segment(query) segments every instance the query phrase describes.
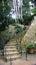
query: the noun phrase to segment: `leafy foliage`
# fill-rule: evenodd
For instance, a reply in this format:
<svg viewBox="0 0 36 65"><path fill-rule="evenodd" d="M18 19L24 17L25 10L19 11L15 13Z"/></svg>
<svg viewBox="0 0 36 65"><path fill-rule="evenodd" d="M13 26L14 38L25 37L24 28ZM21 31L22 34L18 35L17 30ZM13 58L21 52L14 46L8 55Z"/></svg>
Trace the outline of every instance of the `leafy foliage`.
<svg viewBox="0 0 36 65"><path fill-rule="evenodd" d="M29 16L23 15L23 18L21 19L19 19L19 23L26 25L30 25L32 20L34 19L34 15L30 16L32 15Z"/></svg>
<svg viewBox="0 0 36 65"><path fill-rule="evenodd" d="M9 19L8 17L9 24L13 24L11 25L16 24L15 21L15 19L11 19L13 18L11 16Z"/></svg>
<svg viewBox="0 0 36 65"><path fill-rule="evenodd" d="M33 45L29 45L27 48L30 49L35 47Z"/></svg>
<svg viewBox="0 0 36 65"><path fill-rule="evenodd" d="M25 14L30 15L30 11L29 13L30 9L29 2L31 0L23 0L23 5L22 12L23 10L23 15L27 15Z"/></svg>
<svg viewBox="0 0 36 65"><path fill-rule="evenodd" d="M8 4L9 1L7 0L3 0L3 3L2 1L2 0L0 2L0 24L1 22L0 27L0 31L2 31L2 27L4 30L7 25L8 21L7 22L8 18L7 15L8 15L11 9L9 5ZM3 4L4 1L4 6Z"/></svg>
<svg viewBox="0 0 36 65"><path fill-rule="evenodd" d="M33 15L36 15L36 7L33 7L35 8L31 11L35 14Z"/></svg>
<svg viewBox="0 0 36 65"><path fill-rule="evenodd" d="M16 34L22 31L22 28L20 26L16 26L15 28L16 30Z"/></svg>

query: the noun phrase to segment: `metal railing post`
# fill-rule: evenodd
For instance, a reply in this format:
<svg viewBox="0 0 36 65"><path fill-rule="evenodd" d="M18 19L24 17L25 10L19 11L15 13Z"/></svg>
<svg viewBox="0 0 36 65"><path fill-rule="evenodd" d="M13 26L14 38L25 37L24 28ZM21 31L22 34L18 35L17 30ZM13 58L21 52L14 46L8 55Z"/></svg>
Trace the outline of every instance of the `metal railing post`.
<svg viewBox="0 0 36 65"><path fill-rule="evenodd" d="M10 56L10 65L12 65L12 60Z"/></svg>
<svg viewBox="0 0 36 65"><path fill-rule="evenodd" d="M27 49L26 51L26 62L27 60Z"/></svg>

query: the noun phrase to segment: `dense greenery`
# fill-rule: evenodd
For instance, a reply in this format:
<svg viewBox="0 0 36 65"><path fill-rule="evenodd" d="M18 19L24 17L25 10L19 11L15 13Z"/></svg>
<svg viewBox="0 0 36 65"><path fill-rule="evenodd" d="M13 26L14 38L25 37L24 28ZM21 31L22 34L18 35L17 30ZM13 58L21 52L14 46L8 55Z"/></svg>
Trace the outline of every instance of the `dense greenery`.
<svg viewBox="0 0 36 65"><path fill-rule="evenodd" d="M32 20L34 19L34 15L30 16L32 15L28 16L27 14L27 16L23 16L23 18L21 19L19 19L19 23L23 24L24 25L30 25Z"/></svg>
<svg viewBox="0 0 36 65"><path fill-rule="evenodd" d="M29 1L31 0L23 0L23 5L22 12L23 10L23 15L30 15L30 8Z"/></svg>
<svg viewBox="0 0 36 65"><path fill-rule="evenodd" d="M27 49L35 48L35 44L33 43L34 44L29 44L27 47Z"/></svg>
<svg viewBox="0 0 36 65"><path fill-rule="evenodd" d="M26 51L27 49L27 53L31 53L31 54L35 52L35 44L33 43L29 43L28 45L27 43Z"/></svg>
<svg viewBox="0 0 36 65"><path fill-rule="evenodd" d="M35 17L36 15L36 5L32 11L34 14Z"/></svg>
<svg viewBox="0 0 36 65"><path fill-rule="evenodd" d="M8 17L9 24L14 24L15 22L15 18L14 20L11 16L9 19Z"/></svg>
<svg viewBox="0 0 36 65"><path fill-rule="evenodd" d="M8 15L11 9L9 5L8 6L9 1L7 0L0 0L0 31L4 30L7 25L8 27L8 19L7 15Z"/></svg>
<svg viewBox="0 0 36 65"><path fill-rule="evenodd" d="M17 25L15 28L16 32L16 34L17 34L23 30L22 27L21 27Z"/></svg>

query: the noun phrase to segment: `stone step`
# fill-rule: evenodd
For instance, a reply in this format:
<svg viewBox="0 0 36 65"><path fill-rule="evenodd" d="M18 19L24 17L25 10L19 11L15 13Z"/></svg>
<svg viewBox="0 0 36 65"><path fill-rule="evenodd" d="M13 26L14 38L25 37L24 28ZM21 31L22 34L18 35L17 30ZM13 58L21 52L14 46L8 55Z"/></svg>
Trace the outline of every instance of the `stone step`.
<svg viewBox="0 0 36 65"><path fill-rule="evenodd" d="M17 49L5 49L7 50L3 50L6 52L17 52Z"/></svg>
<svg viewBox="0 0 36 65"><path fill-rule="evenodd" d="M11 39L8 43L8 44L12 43L16 43L16 41L12 40Z"/></svg>
<svg viewBox="0 0 36 65"><path fill-rule="evenodd" d="M14 55L16 56L7 56L6 59L9 60L11 59L12 60L20 59L21 57L18 55Z"/></svg>
<svg viewBox="0 0 36 65"><path fill-rule="evenodd" d="M8 55L11 54L17 54L18 52L19 51L13 52L8 51L7 53L7 51L3 53Z"/></svg>
<svg viewBox="0 0 36 65"><path fill-rule="evenodd" d="M7 48L16 48L16 46L5 46L5 50Z"/></svg>
<svg viewBox="0 0 36 65"><path fill-rule="evenodd" d="M11 57L11 60L15 60L20 58L20 56L18 50L16 48L16 43L10 42L7 44L6 45L4 48L4 57L8 60L10 60Z"/></svg>
<svg viewBox="0 0 36 65"><path fill-rule="evenodd" d="M15 45L16 43L11 42L6 45Z"/></svg>
<svg viewBox="0 0 36 65"><path fill-rule="evenodd" d="M21 55L19 53L7 54L4 53L5 56L9 56L7 55L11 56L16 55Z"/></svg>
<svg viewBox="0 0 36 65"><path fill-rule="evenodd" d="M17 51L17 49L15 48L8 48L4 49L4 51Z"/></svg>
<svg viewBox="0 0 36 65"><path fill-rule="evenodd" d="M5 46L16 46L16 42L15 44L11 43L12 44L8 44Z"/></svg>

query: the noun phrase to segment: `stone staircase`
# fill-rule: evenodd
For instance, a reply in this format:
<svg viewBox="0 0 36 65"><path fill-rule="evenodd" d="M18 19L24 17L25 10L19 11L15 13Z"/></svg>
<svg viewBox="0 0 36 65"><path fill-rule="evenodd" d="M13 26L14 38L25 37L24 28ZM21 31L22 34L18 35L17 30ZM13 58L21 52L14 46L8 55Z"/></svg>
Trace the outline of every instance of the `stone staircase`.
<svg viewBox="0 0 36 65"><path fill-rule="evenodd" d="M9 61L11 59L12 60L16 60L21 58L21 57L18 51L17 50L16 45L16 41L13 40L12 42L12 40L7 43L9 44L6 44L5 48L4 46L4 57L7 58L5 59Z"/></svg>

